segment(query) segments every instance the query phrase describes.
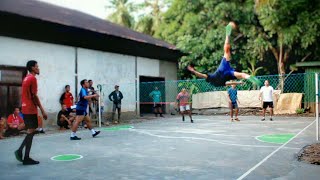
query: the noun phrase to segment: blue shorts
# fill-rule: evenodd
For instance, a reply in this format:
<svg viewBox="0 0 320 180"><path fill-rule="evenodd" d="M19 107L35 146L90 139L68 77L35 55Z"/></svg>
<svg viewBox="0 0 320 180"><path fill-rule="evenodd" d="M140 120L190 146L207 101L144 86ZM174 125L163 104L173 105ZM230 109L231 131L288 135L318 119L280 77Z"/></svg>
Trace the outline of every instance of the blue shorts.
<svg viewBox="0 0 320 180"><path fill-rule="evenodd" d="M238 109L238 105L237 102L232 102L231 105L231 107L229 108L234 109Z"/></svg>
<svg viewBox="0 0 320 180"><path fill-rule="evenodd" d="M215 86L225 86L225 82L229 81L230 80L236 79L236 77L234 75L235 70L230 66L230 62L226 60L227 59L223 57L219 66L217 70L213 73L208 74L208 79L207 77L206 81L211 83Z"/></svg>
<svg viewBox="0 0 320 180"><path fill-rule="evenodd" d="M86 116L87 114L86 110L78 110L77 108L76 113L76 115L79 116Z"/></svg>

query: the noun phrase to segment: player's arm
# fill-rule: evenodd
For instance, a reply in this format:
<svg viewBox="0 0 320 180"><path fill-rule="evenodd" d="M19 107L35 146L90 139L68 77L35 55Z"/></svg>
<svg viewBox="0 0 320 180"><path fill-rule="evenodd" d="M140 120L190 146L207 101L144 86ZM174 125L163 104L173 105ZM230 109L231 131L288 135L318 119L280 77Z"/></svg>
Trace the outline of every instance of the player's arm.
<svg viewBox="0 0 320 180"><path fill-rule="evenodd" d="M113 94L113 92L111 92L108 97L110 101L113 101L111 97Z"/></svg>
<svg viewBox="0 0 320 180"><path fill-rule="evenodd" d="M240 102L237 96L237 101L239 105L240 103Z"/></svg>
<svg viewBox="0 0 320 180"><path fill-rule="evenodd" d="M44 119L46 120L47 118L47 114L44 109L37 94L33 94L33 100L36 105L37 106L38 106L42 114Z"/></svg>
<svg viewBox="0 0 320 180"><path fill-rule="evenodd" d="M153 98L153 90L149 95L149 97Z"/></svg>
<svg viewBox="0 0 320 180"><path fill-rule="evenodd" d="M32 99L35 105L38 106L42 114L44 119L46 120L47 118L47 114L42 105L40 101L40 99L37 93L37 83L35 78L31 85L31 91Z"/></svg>
<svg viewBox="0 0 320 180"><path fill-rule="evenodd" d="M180 100L179 94L176 98L175 107L178 107L179 103L179 98Z"/></svg>
<svg viewBox="0 0 320 180"><path fill-rule="evenodd" d="M261 100L262 96L262 91L260 90L259 96L259 100Z"/></svg>
<svg viewBox="0 0 320 180"><path fill-rule="evenodd" d="M84 99L89 100L93 98L99 97L99 95L97 94L92 94L94 95L90 95L84 96Z"/></svg>
<svg viewBox="0 0 320 180"><path fill-rule="evenodd" d="M231 98L229 92L228 93L228 100L230 104L231 102Z"/></svg>

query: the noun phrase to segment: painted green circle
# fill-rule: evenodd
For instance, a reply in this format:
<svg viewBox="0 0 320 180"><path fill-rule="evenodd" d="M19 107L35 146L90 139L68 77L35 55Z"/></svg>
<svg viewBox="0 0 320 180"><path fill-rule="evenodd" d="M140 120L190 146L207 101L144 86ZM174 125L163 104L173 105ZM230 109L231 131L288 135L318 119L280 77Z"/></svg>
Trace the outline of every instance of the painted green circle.
<svg viewBox="0 0 320 180"><path fill-rule="evenodd" d="M58 155L51 158L51 160L60 161L71 161L81 159L83 156L75 154L65 154L63 155Z"/></svg>
<svg viewBox="0 0 320 180"><path fill-rule="evenodd" d="M293 136L294 138L294 134L274 134L270 135L266 135L258 136L257 139L264 142L271 143L281 144L285 143L291 139Z"/></svg>
<svg viewBox="0 0 320 180"><path fill-rule="evenodd" d="M123 130L132 129L133 127L134 126L127 125L124 125L120 126L116 126L108 128L104 128L101 130L108 131L114 131Z"/></svg>

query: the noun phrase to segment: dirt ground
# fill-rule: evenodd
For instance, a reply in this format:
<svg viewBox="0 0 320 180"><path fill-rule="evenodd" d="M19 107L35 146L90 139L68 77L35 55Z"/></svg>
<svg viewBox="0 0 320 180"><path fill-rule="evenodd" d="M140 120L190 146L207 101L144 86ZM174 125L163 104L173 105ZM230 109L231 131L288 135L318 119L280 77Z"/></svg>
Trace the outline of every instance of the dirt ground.
<svg viewBox="0 0 320 180"><path fill-rule="evenodd" d="M298 160L303 161L304 161L311 164L320 165L320 143L316 143L304 147L301 152L298 156Z"/></svg>

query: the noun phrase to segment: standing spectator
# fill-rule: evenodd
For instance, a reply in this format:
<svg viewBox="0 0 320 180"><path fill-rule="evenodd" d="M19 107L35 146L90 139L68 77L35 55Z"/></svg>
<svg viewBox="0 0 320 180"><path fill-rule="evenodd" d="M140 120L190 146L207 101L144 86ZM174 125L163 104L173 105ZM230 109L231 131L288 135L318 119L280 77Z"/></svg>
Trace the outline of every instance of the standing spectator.
<svg viewBox="0 0 320 180"><path fill-rule="evenodd" d="M71 106L75 105L74 104L74 98L71 92L70 91L70 85L66 85L65 88L65 92L61 95L60 99L60 103L61 105L64 104L66 105L68 111L70 112L72 111Z"/></svg>
<svg viewBox="0 0 320 180"><path fill-rule="evenodd" d="M238 102L240 105L240 103L237 97L237 93L236 84L232 84L230 88L229 88L227 92L228 92L228 98L230 110L231 122L233 122L233 120L240 121L238 117L239 108L238 107ZM233 111L235 108L235 119L233 119Z"/></svg>
<svg viewBox="0 0 320 180"><path fill-rule="evenodd" d="M7 129L5 133L5 136L8 137L12 135L16 136L17 134L18 136L20 131L25 129L25 125L23 119L19 116L20 110L19 108L15 108L13 114L9 115L7 121Z"/></svg>
<svg viewBox="0 0 320 180"><path fill-rule="evenodd" d="M113 102L113 107L112 120L115 124L120 123L121 109L121 101L123 98L123 94L119 90L119 86L117 85L115 85L115 91L111 92L108 97L109 97L109 100ZM114 121L114 117L116 110L118 111L118 121Z"/></svg>
<svg viewBox="0 0 320 180"><path fill-rule="evenodd" d="M160 117L165 117L162 114L162 108L161 104L162 100L161 93L158 89L158 87L155 87L155 91L154 89L149 95L153 100L154 106L154 113L157 118L158 114L160 114Z"/></svg>
<svg viewBox="0 0 320 180"><path fill-rule="evenodd" d="M58 114L57 119L57 124L60 128L61 131L62 128L69 129L71 128L67 127L70 125L71 126L73 120L74 122L75 117L70 116L70 112L67 110L67 106L63 104L62 106L61 104L61 109Z"/></svg>
<svg viewBox="0 0 320 180"><path fill-rule="evenodd" d="M4 118L0 116L0 139L1 139L5 138L3 136L3 131L5 127L5 119Z"/></svg>
<svg viewBox="0 0 320 180"><path fill-rule="evenodd" d="M186 121L185 120L184 114L188 114L190 118L191 123L195 122L192 120L192 116L191 112L190 105L189 101L190 97L188 93L184 87L178 95L177 94L176 101L177 99L176 106L177 106L179 102L180 112L182 116L182 121Z"/></svg>
<svg viewBox="0 0 320 180"><path fill-rule="evenodd" d="M38 90L36 75L39 75L40 71L37 61L31 60L27 62L26 68L30 72L24 79L22 83L22 111L24 118L25 125L27 129L27 134L25 138L22 142L18 150L15 151L15 155L17 160L24 163L22 165L30 165L39 164L39 161L36 161L29 157L30 152L35 131L38 126L37 108L39 107L44 118L47 119L47 114L44 109L37 94ZM22 151L25 146L25 150L24 159L22 159L23 155Z"/></svg>
<svg viewBox="0 0 320 180"><path fill-rule="evenodd" d="M89 100L89 115L96 115L95 107L97 106L97 99L95 98L93 98ZM92 80L88 80L89 86L88 91L89 95L93 95L96 94L95 90L93 86L93 82Z"/></svg>
<svg viewBox="0 0 320 180"><path fill-rule="evenodd" d="M269 85L269 81L267 80L265 80L264 85L260 90L259 100L261 101L261 97L262 97L263 103L263 116L261 120L262 121L266 120L265 119L265 115L267 107L271 108L270 109L270 121L273 121L273 117L272 119L273 113L273 95L274 91L273 87Z"/></svg>

